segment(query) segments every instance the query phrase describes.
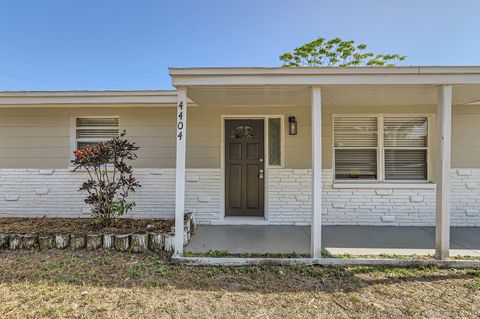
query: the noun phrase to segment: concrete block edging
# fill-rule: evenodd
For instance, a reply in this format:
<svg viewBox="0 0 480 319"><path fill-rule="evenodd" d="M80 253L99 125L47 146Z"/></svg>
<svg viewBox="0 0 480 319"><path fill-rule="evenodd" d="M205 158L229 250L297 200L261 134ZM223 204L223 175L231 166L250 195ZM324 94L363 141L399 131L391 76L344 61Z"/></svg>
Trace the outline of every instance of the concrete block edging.
<svg viewBox="0 0 480 319"><path fill-rule="evenodd" d="M440 268L471 268L480 269L480 260L445 260L423 259L406 259L350 258L226 258L204 257L186 257L173 255L172 258L173 263L181 264L191 266L227 266L231 267L264 265L271 266L328 266L341 267L364 266L390 266L403 267L426 266L436 266Z"/></svg>

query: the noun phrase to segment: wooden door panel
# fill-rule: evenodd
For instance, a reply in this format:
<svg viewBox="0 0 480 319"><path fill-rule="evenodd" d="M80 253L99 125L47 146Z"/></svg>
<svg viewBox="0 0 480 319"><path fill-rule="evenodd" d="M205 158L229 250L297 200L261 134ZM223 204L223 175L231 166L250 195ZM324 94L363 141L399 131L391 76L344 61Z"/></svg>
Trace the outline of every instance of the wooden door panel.
<svg viewBox="0 0 480 319"><path fill-rule="evenodd" d="M242 144L240 143L230 143L229 146L229 158L231 161L234 160L241 160L242 158Z"/></svg>
<svg viewBox="0 0 480 319"><path fill-rule="evenodd" d="M246 183L246 205L248 209L259 209L259 186L258 179L259 165L255 164L247 164Z"/></svg>
<svg viewBox="0 0 480 319"><path fill-rule="evenodd" d="M242 204L242 165L238 164L231 164L229 167L229 181L230 179L229 188L229 208L241 208Z"/></svg>
<svg viewBox="0 0 480 319"><path fill-rule="evenodd" d="M259 158L259 146L261 146L257 143L249 143L245 146L247 146L247 152L246 156L248 160L258 160Z"/></svg>
<svg viewBox="0 0 480 319"><path fill-rule="evenodd" d="M264 120L226 120L225 123L225 192L225 216L264 216L264 182L263 178L264 162Z"/></svg>

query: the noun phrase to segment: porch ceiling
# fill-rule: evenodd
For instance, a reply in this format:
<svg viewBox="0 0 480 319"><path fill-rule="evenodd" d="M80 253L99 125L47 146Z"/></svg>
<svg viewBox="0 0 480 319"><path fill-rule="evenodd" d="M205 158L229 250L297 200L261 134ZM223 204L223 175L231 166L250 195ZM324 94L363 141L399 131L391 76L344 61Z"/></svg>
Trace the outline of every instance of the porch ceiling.
<svg viewBox="0 0 480 319"><path fill-rule="evenodd" d="M258 85L254 86L248 85L204 85L187 86L188 92L188 97L200 106L284 106L309 105L311 97L311 86L305 85ZM415 105L436 104L437 98L437 85L324 85L322 89L322 98L325 105L339 106L343 105L364 106ZM453 91L453 105L472 104L480 104L480 85L474 84L455 85Z"/></svg>

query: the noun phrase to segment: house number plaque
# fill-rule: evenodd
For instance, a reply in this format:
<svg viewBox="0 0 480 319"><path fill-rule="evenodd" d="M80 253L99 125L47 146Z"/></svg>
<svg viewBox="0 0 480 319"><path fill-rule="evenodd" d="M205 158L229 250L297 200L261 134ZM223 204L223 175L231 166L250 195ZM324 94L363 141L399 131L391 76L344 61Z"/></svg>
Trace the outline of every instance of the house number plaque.
<svg viewBox="0 0 480 319"><path fill-rule="evenodd" d="M177 136L179 140L182 140L183 136L184 126L183 101L179 103L177 109Z"/></svg>

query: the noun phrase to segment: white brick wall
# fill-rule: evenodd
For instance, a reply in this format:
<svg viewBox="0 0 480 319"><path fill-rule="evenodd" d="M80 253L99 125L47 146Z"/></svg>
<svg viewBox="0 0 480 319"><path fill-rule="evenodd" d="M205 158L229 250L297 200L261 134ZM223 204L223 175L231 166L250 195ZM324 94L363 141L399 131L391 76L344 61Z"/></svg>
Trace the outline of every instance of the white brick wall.
<svg viewBox="0 0 480 319"><path fill-rule="evenodd" d="M88 206L83 203L84 194L77 190L86 177L86 172L72 172L66 169L47 170L43 169L0 169L0 216L88 216L89 210ZM132 214L137 217L173 218L174 214L175 190L175 169L136 169L135 173L142 186L137 192L132 194L130 199L137 203ZM186 209L194 211L199 221L216 219L220 218L221 169L187 169L186 196Z"/></svg>
<svg viewBox="0 0 480 319"><path fill-rule="evenodd" d="M186 196L186 209L195 213L195 217L198 223L209 223L215 220L222 219L221 210L222 187L221 182L221 177L222 173L221 169L187 169Z"/></svg>
<svg viewBox="0 0 480 319"><path fill-rule="evenodd" d="M269 168L267 176L268 185L267 192L267 217L268 221L274 224L288 224L305 225L310 223L311 209L311 169L293 169Z"/></svg>
<svg viewBox="0 0 480 319"><path fill-rule="evenodd" d="M328 225L338 224L351 225L405 225L432 226L435 222L435 189L388 189L383 188L375 189L345 189L333 188L333 170L323 170L322 216L322 223ZM268 208L267 217L269 221L275 224L306 224L310 223L311 170L305 169L270 169L268 176ZM452 226L480 226L480 169L452 169L452 215L451 220Z"/></svg>
<svg viewBox="0 0 480 319"><path fill-rule="evenodd" d="M451 221L452 225L461 226L480 226L480 169L452 169L452 198L451 202L452 208L452 214Z"/></svg>
<svg viewBox="0 0 480 319"><path fill-rule="evenodd" d="M336 224L383 225L434 225L435 191L431 189L334 189L332 183L332 170L324 170L323 211L323 223L328 225ZM83 194L77 191L80 184L86 178L85 173L73 173L65 169L48 170L42 169L0 169L0 216L88 216L89 209L83 202ZM311 169L279 169L273 168L268 170L267 213L267 220L272 224L309 224L311 207ZM138 203L132 215L139 217L174 217L175 169L137 169L135 172L143 187L130 198ZM201 223L209 223L216 220L221 220L221 193L221 169L187 169L186 208L196 213L197 220ZM480 226L480 169L452 169L452 226Z"/></svg>

